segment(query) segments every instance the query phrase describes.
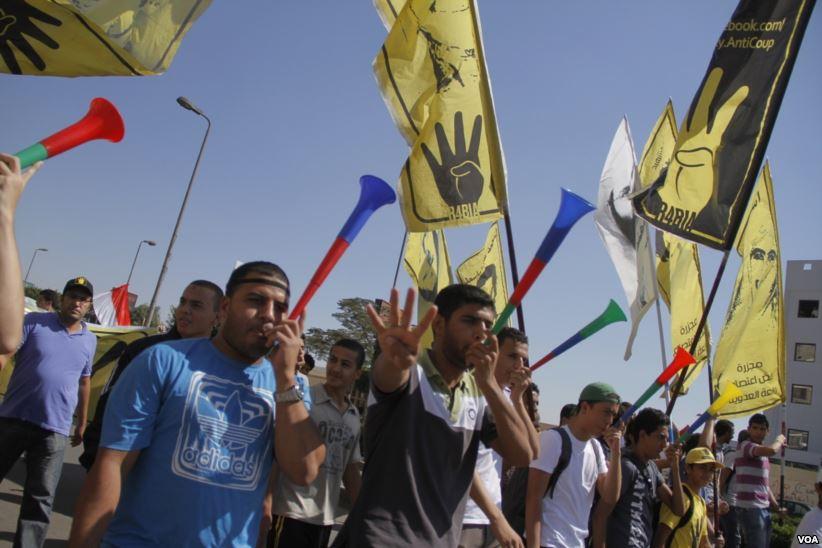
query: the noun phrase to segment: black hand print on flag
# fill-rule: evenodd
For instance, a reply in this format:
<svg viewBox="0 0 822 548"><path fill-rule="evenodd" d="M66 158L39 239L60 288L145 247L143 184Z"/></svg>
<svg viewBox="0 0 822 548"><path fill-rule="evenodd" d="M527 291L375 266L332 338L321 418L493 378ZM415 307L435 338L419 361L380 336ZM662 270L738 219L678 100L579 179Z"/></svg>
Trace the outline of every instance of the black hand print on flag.
<svg viewBox="0 0 822 548"><path fill-rule="evenodd" d="M477 203L482 193L484 184L484 179L479 162L479 149L482 132L482 116L477 114L472 129L470 143L467 149L465 139L462 112L458 111L454 117L454 147L452 151L443 127L439 122L435 124L435 130L441 161L439 162L424 142L421 147L435 180L439 193L446 204L453 207L465 204Z"/></svg>
<svg viewBox="0 0 822 548"><path fill-rule="evenodd" d="M40 71L45 70L46 64L42 58L33 47L29 40L36 40L50 49L58 49L60 45L35 24L34 20L57 27L62 25L61 21L36 8L32 7L24 0L4 0L0 9L0 56L12 74L23 74L16 56L18 53L24 56Z"/></svg>
<svg viewBox="0 0 822 548"><path fill-rule="evenodd" d="M497 297L498 277L496 265L491 264L486 266L485 270L483 272L479 277L477 281L476 286L486 291L495 302ZM490 286L486 290L485 285L490 283Z"/></svg>

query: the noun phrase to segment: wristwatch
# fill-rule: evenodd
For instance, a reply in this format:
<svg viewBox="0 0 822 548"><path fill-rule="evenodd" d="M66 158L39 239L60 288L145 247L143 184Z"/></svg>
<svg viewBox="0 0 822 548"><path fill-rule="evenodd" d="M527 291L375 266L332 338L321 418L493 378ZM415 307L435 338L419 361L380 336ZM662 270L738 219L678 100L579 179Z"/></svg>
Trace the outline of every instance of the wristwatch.
<svg viewBox="0 0 822 548"><path fill-rule="evenodd" d="M274 399L276 403L287 403L300 401L304 401L304 393L298 384L294 384L286 390L275 392Z"/></svg>

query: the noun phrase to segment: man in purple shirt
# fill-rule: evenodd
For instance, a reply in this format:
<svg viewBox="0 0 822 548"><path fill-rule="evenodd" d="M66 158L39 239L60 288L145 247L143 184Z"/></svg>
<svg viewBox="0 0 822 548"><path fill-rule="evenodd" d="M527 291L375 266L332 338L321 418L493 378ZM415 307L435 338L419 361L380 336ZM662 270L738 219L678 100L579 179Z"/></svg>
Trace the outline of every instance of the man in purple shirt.
<svg viewBox="0 0 822 548"><path fill-rule="evenodd" d="M15 364L4 399L0 406L0 482L25 451L27 474L14 543L15 547L42 547L48 529L53 500L62 469L64 451L71 427L73 413L77 410L77 426L71 438L72 445L80 444L87 420L91 369L96 347L96 338L82 320L91 306L93 291L91 283L83 276L68 281L64 289L59 312L31 313L24 318L21 343L15 355Z"/></svg>

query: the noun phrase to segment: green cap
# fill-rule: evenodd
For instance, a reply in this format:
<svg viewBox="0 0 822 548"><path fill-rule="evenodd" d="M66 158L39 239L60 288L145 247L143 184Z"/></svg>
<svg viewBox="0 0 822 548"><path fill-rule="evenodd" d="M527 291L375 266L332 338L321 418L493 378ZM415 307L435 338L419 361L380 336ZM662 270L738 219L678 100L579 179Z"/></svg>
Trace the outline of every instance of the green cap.
<svg viewBox="0 0 822 548"><path fill-rule="evenodd" d="M598 402L620 403L620 397L613 388L613 387L606 383L596 382L588 385L583 389L579 397L579 401Z"/></svg>

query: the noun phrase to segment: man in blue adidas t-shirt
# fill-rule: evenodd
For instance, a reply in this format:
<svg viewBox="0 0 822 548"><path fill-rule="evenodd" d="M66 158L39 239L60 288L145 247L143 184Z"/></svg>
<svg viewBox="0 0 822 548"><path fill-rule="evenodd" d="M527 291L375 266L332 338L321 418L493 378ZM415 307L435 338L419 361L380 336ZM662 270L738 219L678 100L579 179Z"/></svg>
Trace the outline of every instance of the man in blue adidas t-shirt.
<svg viewBox="0 0 822 548"><path fill-rule="evenodd" d="M309 416L295 377L303 321L286 320L290 286L284 271L269 262L255 262L243 264L231 274L220 310L224 322L214 339L183 340L159 344L139 355L120 379L109 400L104 420L100 452L80 495L69 546L90 546L102 541L102 546L249 546L256 541L263 498L274 457L280 469L294 483L305 485L314 479L325 457L325 447ZM275 347L271 362L264 358Z"/></svg>

